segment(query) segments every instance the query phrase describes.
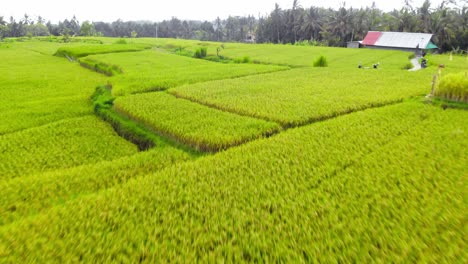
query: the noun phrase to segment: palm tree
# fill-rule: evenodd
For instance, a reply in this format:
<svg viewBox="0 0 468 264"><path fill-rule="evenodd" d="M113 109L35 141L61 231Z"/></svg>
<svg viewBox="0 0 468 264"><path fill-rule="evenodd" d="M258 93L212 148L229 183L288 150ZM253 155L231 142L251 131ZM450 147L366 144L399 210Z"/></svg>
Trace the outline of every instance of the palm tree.
<svg viewBox="0 0 468 264"><path fill-rule="evenodd" d="M320 17L319 10L317 7L312 7L307 10L304 20L304 22L302 25L302 30L305 34L310 36L310 40L318 40L320 31L321 31L322 26L322 22Z"/></svg>
<svg viewBox="0 0 468 264"><path fill-rule="evenodd" d="M339 38L342 45L344 44L346 40L346 36L350 33L350 28L349 28L351 20L351 12L348 11L345 7L345 3L343 3L343 4L336 13L335 11L334 14L332 21L330 23L331 29L334 34Z"/></svg>
<svg viewBox="0 0 468 264"><path fill-rule="evenodd" d="M422 22L422 26L421 30L426 33L429 33L431 30L431 17L430 6L431 4L429 0L425 0L422 6L418 10L419 15L420 19Z"/></svg>
<svg viewBox="0 0 468 264"><path fill-rule="evenodd" d="M273 32L275 35L275 41L276 43L280 43L282 42L281 37L283 21L282 11L277 3L275 4L275 8L271 14L272 24Z"/></svg>

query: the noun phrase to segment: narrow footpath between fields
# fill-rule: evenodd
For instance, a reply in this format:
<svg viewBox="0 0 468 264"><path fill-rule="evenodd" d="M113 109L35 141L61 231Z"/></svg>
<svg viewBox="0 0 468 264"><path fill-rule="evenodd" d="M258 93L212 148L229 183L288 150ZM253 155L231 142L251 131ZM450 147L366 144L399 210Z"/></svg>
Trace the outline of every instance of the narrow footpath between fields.
<svg viewBox="0 0 468 264"><path fill-rule="evenodd" d="M413 68L408 71L416 71L421 70L421 65L419 63L419 58L421 57L417 57L412 59L411 60L412 65L413 63Z"/></svg>

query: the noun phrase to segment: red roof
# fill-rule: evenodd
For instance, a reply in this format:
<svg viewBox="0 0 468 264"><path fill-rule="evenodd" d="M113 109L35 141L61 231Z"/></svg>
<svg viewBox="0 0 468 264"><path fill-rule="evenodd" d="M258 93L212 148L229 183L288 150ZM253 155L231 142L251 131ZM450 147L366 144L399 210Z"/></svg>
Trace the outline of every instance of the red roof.
<svg viewBox="0 0 468 264"><path fill-rule="evenodd" d="M370 31L365 38L362 43L364 45L375 45L375 44L382 34L382 32L380 32Z"/></svg>

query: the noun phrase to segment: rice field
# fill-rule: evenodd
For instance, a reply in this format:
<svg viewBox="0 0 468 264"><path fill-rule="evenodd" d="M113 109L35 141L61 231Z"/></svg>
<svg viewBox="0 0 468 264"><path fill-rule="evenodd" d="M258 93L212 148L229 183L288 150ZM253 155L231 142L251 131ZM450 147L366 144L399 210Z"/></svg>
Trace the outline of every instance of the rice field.
<svg viewBox="0 0 468 264"><path fill-rule="evenodd" d="M84 165L61 169L52 170L47 172L43 171L25 176L0 181L0 188L2 191L2 198L0 201L0 226L19 220L23 217L41 212L45 212L53 206L63 205L65 201L81 197L125 183L131 179L169 167L177 163L193 160L195 158L185 152L171 147L166 146L162 148L158 148L128 156L109 160L101 161L94 164L88 163Z"/></svg>
<svg viewBox="0 0 468 264"><path fill-rule="evenodd" d="M0 136L0 161L1 159L0 170L1 180L9 179L48 170L67 168L100 161L105 160L111 160L123 156L133 155L137 152L136 146L118 137L109 125L101 122L96 116L85 116L77 118L68 119L52 123L46 125L23 130L18 132ZM107 146L113 146L109 149Z"/></svg>
<svg viewBox="0 0 468 264"><path fill-rule="evenodd" d="M402 72L397 75L383 70L366 70L354 69L350 71L343 71L339 69L314 69L306 68L270 74L240 78L232 80L223 80L176 87L169 90L170 94L224 110L277 122L287 127L306 124L314 121L332 117L359 110L401 101L406 98L428 94L431 90L431 77L424 73L418 73ZM342 81L337 82L337 78Z"/></svg>
<svg viewBox="0 0 468 264"><path fill-rule="evenodd" d="M248 57L251 61L265 64L282 65L287 65L293 67L311 67L314 60L321 56L325 56L333 68L348 68L346 69L356 68L360 63L365 67L371 67L374 63L379 63L381 68L399 70L408 60L409 52L362 49L331 48L325 47L310 47L286 45L261 44L221 43L200 41L173 39L138 39L137 42L155 46L159 48L173 52L179 50L187 51L192 54L198 47L206 47L209 56L215 56L219 55L233 60ZM219 47L219 53L216 52Z"/></svg>
<svg viewBox="0 0 468 264"><path fill-rule="evenodd" d="M88 70L76 66L63 59L29 50L23 47L24 43L18 47L0 48L1 59L0 70L1 74L0 83L0 96L1 100L0 107L0 135L69 118L73 118L93 114L89 106L89 96L94 90L96 85L106 82L104 77L100 75L90 75Z"/></svg>
<svg viewBox="0 0 468 264"><path fill-rule="evenodd" d="M99 262L279 262L358 263L379 262L466 263L467 211L466 190L468 165L467 115L465 103L441 104L430 98L434 73L442 78L454 72L460 79L468 68L466 56L428 55L429 68L416 72L401 70L409 62L407 52L370 50L206 42L172 39L152 39L72 38L68 44L46 37L0 42L0 250L0 263ZM199 47L207 47L207 59L194 59L190 55ZM311 65L318 56L325 56L329 67L317 68ZM439 91L457 98L463 97L463 85L454 90ZM222 46L219 53L224 59L216 62L216 49ZM377 62L379 69L367 68ZM240 59L248 58L245 63L234 63ZM53 54L66 54L71 60ZM445 66L439 74L439 63Z"/></svg>
<svg viewBox="0 0 468 264"><path fill-rule="evenodd" d="M123 74L118 74L110 78L109 82L113 85L113 94L120 96L128 94L140 93L154 91L163 90L183 84L187 84L201 82L209 80L232 78L255 74L284 70L289 68L283 66L243 64L227 65L201 60L151 50L148 51L125 53L96 55L87 57L81 60L84 64L88 60L93 60L91 64L99 62L109 65L116 65L122 68Z"/></svg>
<svg viewBox="0 0 468 264"><path fill-rule="evenodd" d="M465 255L463 223L466 219L462 187L467 177L462 172L466 165L466 142L462 131L466 131L465 112L458 110L445 111L417 103L406 103L358 113L285 132L278 136L256 142L193 162L174 166L155 174L130 181L121 187L79 199L20 222L0 227L0 239L6 260L45 261L51 256L59 260L104 261L206 261L222 259L233 261L301 261L313 259L321 262L354 260L361 261L402 261L455 262Z"/></svg>
<svg viewBox="0 0 468 264"><path fill-rule="evenodd" d="M146 124L158 132L190 146L198 150L207 151L218 151L256 139L260 137L270 135L280 131L280 126L274 123L224 112L197 104L186 100L176 98L168 94L160 92L149 93L120 97L116 99L114 105L117 110Z"/></svg>

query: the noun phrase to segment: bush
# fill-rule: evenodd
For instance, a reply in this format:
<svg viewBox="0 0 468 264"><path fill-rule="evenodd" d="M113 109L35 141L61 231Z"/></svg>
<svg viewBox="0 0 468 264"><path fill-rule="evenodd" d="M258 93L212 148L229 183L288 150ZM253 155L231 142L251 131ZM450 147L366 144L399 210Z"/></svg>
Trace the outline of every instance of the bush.
<svg viewBox="0 0 468 264"><path fill-rule="evenodd" d="M313 64L314 67L328 67L328 63L326 57L324 56L320 56Z"/></svg>
<svg viewBox="0 0 468 264"><path fill-rule="evenodd" d="M194 55L191 51L187 50L183 47L179 47L175 49L175 54L183 56L192 57L194 57Z"/></svg>
<svg viewBox="0 0 468 264"><path fill-rule="evenodd" d="M413 53L409 55L408 58L409 59L411 60L412 59L416 58L416 55Z"/></svg>
<svg viewBox="0 0 468 264"><path fill-rule="evenodd" d="M234 62L237 63L247 63L251 62L251 60L249 56L245 56L243 57L242 57L234 59Z"/></svg>
<svg viewBox="0 0 468 264"><path fill-rule="evenodd" d="M449 100L461 102L468 103L468 80L467 73L463 73L451 74L447 74L446 76L442 77L435 92L435 95Z"/></svg>
<svg viewBox="0 0 468 264"><path fill-rule="evenodd" d="M401 68L404 70L409 70L413 68L414 67L412 63L408 63L406 64Z"/></svg>
<svg viewBox="0 0 468 264"><path fill-rule="evenodd" d="M84 58L86 59L79 60L80 65L83 67L93 70L97 72L102 73L108 76L114 76L114 75L123 73L123 71L121 67L117 65L108 64L95 60L88 58Z"/></svg>
<svg viewBox="0 0 468 264"><path fill-rule="evenodd" d="M120 39L118 40L113 44L127 44L127 41L124 39Z"/></svg>
<svg viewBox="0 0 468 264"><path fill-rule="evenodd" d="M207 56L207 48L205 47L199 47L201 48L197 48L194 54L194 57L197 58L203 58Z"/></svg>

